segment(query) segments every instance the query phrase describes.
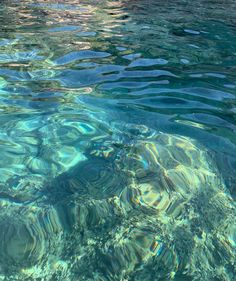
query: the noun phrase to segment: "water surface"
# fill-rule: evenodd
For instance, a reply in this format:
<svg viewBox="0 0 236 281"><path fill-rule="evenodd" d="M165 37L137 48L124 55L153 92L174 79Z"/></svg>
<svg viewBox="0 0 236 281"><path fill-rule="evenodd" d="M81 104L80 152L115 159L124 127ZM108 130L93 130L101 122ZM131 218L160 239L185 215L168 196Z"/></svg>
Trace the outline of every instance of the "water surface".
<svg viewBox="0 0 236 281"><path fill-rule="evenodd" d="M7 0L0 3L0 186L0 281L79 281L119 281L168 280L233 281L236 275L236 227L235 223L236 175L236 20L235 16L236 4L233 0L190 1L186 0L170 1L145 0L127 1L71 1L19 1Z"/></svg>

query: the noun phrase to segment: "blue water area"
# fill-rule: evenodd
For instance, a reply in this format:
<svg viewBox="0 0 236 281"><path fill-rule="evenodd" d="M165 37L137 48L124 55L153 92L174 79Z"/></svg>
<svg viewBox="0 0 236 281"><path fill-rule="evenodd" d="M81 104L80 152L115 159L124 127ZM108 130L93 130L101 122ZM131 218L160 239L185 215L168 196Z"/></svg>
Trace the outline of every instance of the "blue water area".
<svg viewBox="0 0 236 281"><path fill-rule="evenodd" d="M172 0L166 1L152 0L120 1L104 0L68 0L60 1L3 0L0 4L0 233L0 281L217 281L234 281L236 274L236 159L236 2L232 0L219 1L215 0Z"/></svg>

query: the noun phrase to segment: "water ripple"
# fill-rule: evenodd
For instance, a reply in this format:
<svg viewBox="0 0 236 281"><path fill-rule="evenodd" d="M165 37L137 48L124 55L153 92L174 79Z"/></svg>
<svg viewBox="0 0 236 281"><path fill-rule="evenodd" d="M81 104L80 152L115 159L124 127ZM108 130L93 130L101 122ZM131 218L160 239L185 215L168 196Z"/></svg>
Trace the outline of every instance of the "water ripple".
<svg viewBox="0 0 236 281"><path fill-rule="evenodd" d="M54 62L60 65L66 64L71 62L84 59L101 58L107 57L111 55L110 54L105 52L97 52L89 50L84 50L86 51L73 52L66 55L58 59Z"/></svg>
<svg viewBox="0 0 236 281"><path fill-rule="evenodd" d="M0 280L13 281L21 280L106 281L132 280L136 281L169 280L233 281L236 274L235 256L236 234L235 220L236 120L236 81L235 68L236 40L235 1L199 0L197 4L193 1L114 1L110 0L94 1L73 0L59 1L20 1L10 0L0 3L0 143L1 154L0 165Z"/></svg>

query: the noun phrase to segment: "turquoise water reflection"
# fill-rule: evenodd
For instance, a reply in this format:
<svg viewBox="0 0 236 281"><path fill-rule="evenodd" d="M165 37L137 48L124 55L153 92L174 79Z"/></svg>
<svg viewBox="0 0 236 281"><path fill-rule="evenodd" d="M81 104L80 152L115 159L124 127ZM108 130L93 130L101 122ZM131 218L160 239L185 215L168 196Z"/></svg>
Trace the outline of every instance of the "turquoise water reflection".
<svg viewBox="0 0 236 281"><path fill-rule="evenodd" d="M0 280L96 281L155 280L170 280L233 281L236 275L235 174L236 139L235 134L236 77L235 72L236 39L235 2L229 0L222 3L218 1L153 1L32 1L2 1L0 8L0 144L1 151L0 166Z"/></svg>

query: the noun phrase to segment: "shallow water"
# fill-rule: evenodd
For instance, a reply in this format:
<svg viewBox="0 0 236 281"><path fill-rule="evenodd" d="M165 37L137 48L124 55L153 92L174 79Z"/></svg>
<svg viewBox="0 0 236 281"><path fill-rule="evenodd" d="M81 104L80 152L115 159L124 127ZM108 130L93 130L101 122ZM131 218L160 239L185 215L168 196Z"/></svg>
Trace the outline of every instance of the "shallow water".
<svg viewBox="0 0 236 281"><path fill-rule="evenodd" d="M119 281L168 280L233 281L236 275L236 227L235 223L236 207L236 160L236 20L235 16L236 4L234 0L188 1L140 1L36 1L0 1L0 146L1 150L0 167L0 280L9 281L23 280L30 281Z"/></svg>

